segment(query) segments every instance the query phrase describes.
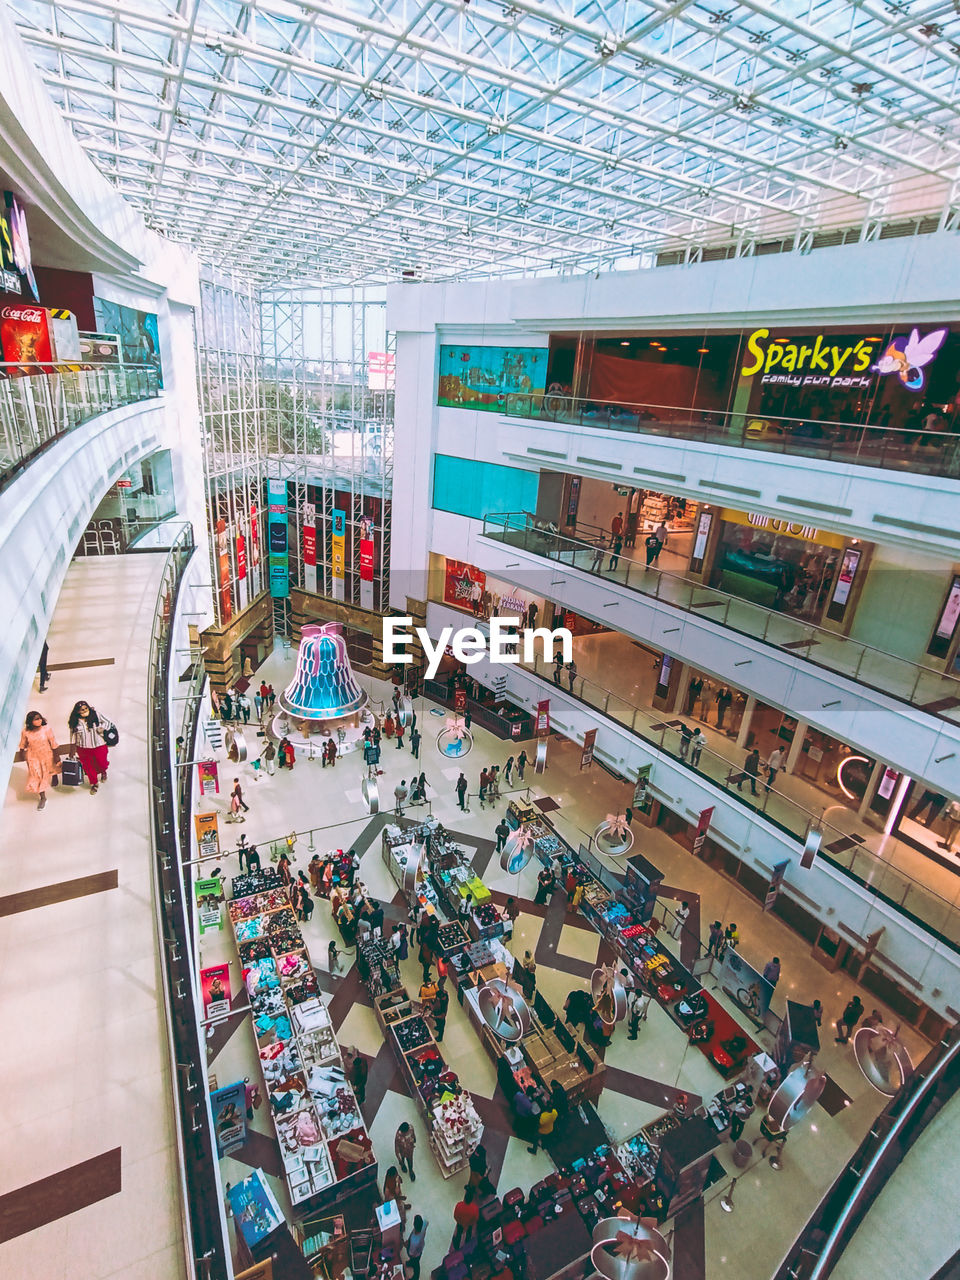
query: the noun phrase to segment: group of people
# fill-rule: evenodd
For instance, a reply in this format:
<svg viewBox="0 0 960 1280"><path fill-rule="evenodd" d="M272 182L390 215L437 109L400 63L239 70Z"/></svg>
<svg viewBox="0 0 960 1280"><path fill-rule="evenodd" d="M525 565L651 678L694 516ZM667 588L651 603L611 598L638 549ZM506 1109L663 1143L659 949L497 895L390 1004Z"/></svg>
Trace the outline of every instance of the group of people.
<svg viewBox="0 0 960 1280"><path fill-rule="evenodd" d="M591 572L604 572L603 562L606 551L610 552L605 572L615 571L618 567L621 554L625 546L635 548L638 528L638 513L632 512L628 513L625 524L623 513L619 512L612 518L609 536L604 532L600 532L593 544L594 548L593 558L590 568ZM669 534L666 523L662 520L647 536L644 543L646 567L656 566L660 555L667 542Z"/></svg>
<svg viewBox="0 0 960 1280"><path fill-rule="evenodd" d="M86 777L91 795L96 794L101 784L106 782L109 765L109 748L118 742L119 734L112 721L86 701L82 700L75 704L68 717L69 748L61 748L46 718L39 711L31 711L27 714L19 745L27 768L26 792L38 797L37 810L45 809L48 790L64 781L74 785ZM83 774L67 777L64 773L61 752L78 761Z"/></svg>
<svg viewBox="0 0 960 1280"><path fill-rule="evenodd" d="M307 869L311 885L316 896L328 899L335 888L345 886L352 890L360 864L359 859L352 849L345 853L341 848L322 857L317 852L312 856Z"/></svg>
<svg viewBox="0 0 960 1280"><path fill-rule="evenodd" d="M409 791L405 779L401 780L394 789L395 809L396 816L403 816L404 806L409 802L411 806L426 803L426 792L428 784L424 771L411 780Z"/></svg>
<svg viewBox="0 0 960 1280"><path fill-rule="evenodd" d="M724 928L720 920L715 920L710 927L708 943L708 954L715 956L718 961L723 960L728 947L738 951L741 940L740 933L735 922L730 923Z"/></svg>

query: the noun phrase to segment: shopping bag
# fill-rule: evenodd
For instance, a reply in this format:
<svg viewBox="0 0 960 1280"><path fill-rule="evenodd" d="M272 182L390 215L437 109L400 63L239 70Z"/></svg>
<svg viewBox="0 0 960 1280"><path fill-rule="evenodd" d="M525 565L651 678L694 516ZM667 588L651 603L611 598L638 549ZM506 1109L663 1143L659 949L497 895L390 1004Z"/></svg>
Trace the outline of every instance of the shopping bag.
<svg viewBox="0 0 960 1280"><path fill-rule="evenodd" d="M61 781L63 786L78 786L82 784L83 780L83 770L80 761L72 758L64 758L61 762Z"/></svg>

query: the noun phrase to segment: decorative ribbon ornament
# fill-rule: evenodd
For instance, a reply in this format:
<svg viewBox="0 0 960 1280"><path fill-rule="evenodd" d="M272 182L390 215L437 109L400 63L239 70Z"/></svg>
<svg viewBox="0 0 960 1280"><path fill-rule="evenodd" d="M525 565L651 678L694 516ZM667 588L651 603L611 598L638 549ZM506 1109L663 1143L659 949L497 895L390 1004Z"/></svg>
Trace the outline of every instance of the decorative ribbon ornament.
<svg viewBox="0 0 960 1280"><path fill-rule="evenodd" d="M658 1230L656 1220L649 1218L637 1219L629 1215L601 1220L592 1232L593 1246L590 1257L595 1269L606 1280L670 1280L669 1250L665 1239Z"/></svg>
<svg viewBox="0 0 960 1280"><path fill-rule="evenodd" d="M507 837L500 855L500 863L501 869L512 874L518 874L530 861L534 852L535 838L529 830L522 826Z"/></svg>
<svg viewBox="0 0 960 1280"><path fill-rule="evenodd" d="M501 979L493 979L481 988L478 997L478 1006L482 1017L489 1028L505 1042L517 1042L529 1034L531 1027L531 1017L529 1009L522 996Z"/></svg>
<svg viewBox="0 0 960 1280"><path fill-rule="evenodd" d="M605 1026L612 1026L623 1019L627 1012L627 999L626 990L612 966L605 965L595 969L592 974L591 989L595 1009Z"/></svg>
<svg viewBox="0 0 960 1280"><path fill-rule="evenodd" d="M908 1050L899 1038L899 1026L894 1030L881 1026L876 1028L865 1026L858 1029L853 1038L854 1054L862 1074L873 1087L886 1096L894 1097L913 1071L913 1066Z"/></svg>

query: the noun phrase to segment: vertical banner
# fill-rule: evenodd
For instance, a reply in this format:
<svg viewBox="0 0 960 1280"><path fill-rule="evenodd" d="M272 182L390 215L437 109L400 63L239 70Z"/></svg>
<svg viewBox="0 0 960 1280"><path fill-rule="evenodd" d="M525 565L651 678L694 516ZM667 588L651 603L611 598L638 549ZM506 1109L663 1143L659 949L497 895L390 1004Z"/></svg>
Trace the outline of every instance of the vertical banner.
<svg viewBox="0 0 960 1280"><path fill-rule="evenodd" d="M229 965L225 963L200 970L201 995L205 1019L214 1019L226 1017L229 1012L231 996Z"/></svg>
<svg viewBox="0 0 960 1280"><path fill-rule="evenodd" d="M287 485L285 480L278 478L268 478L268 522L269 572L270 594L272 598L285 598L289 596L289 559L287 505Z"/></svg>
<svg viewBox="0 0 960 1280"><path fill-rule="evenodd" d="M221 903L223 899L223 888L221 880L217 877L195 880L194 893L198 911L201 935L209 929L223 930Z"/></svg>
<svg viewBox="0 0 960 1280"><path fill-rule="evenodd" d="M785 860L774 865L763 907L764 912L771 910L776 902L789 860Z"/></svg>
<svg viewBox="0 0 960 1280"><path fill-rule="evenodd" d="M633 809L640 809L644 806L652 767L649 763L638 768L633 799Z"/></svg>
<svg viewBox="0 0 960 1280"><path fill-rule="evenodd" d="M594 728L585 732L582 748L580 766L581 771L592 766L597 730Z"/></svg>
<svg viewBox="0 0 960 1280"><path fill-rule="evenodd" d="M466 711L466 693L463 688L457 687L454 691L454 709L457 713L461 714Z"/></svg>
<svg viewBox="0 0 960 1280"><path fill-rule="evenodd" d="M374 588L375 546L369 521L365 521L363 527L359 544L360 570L360 607L371 611L374 607Z"/></svg>
<svg viewBox="0 0 960 1280"><path fill-rule="evenodd" d="M339 600L344 600L345 564L345 540L346 512L335 508L332 512L331 539L331 563L332 597Z"/></svg>
<svg viewBox="0 0 960 1280"><path fill-rule="evenodd" d="M701 851L705 841L710 822L715 810L713 806L703 809L700 815L693 844L693 852L694 856L700 856Z"/></svg>
<svg viewBox="0 0 960 1280"><path fill-rule="evenodd" d="M195 815L195 827L200 857L218 857L220 852L218 824L218 815L215 811L207 813L199 813Z"/></svg>
<svg viewBox="0 0 960 1280"><path fill-rule="evenodd" d="M317 593L317 547L316 506L314 502L307 500L304 505L302 540L302 554L304 570L304 589L313 593ZM308 487L308 493L312 491L312 487Z"/></svg>
<svg viewBox="0 0 960 1280"><path fill-rule="evenodd" d="M804 869L809 869L813 864L820 847L822 839L822 832L812 828L807 834L799 865Z"/></svg>
<svg viewBox="0 0 960 1280"><path fill-rule="evenodd" d="M215 524L217 551L218 583L220 604L221 620L224 624L230 621L232 617L232 593L230 583L229 543L225 519L219 518Z"/></svg>
<svg viewBox="0 0 960 1280"><path fill-rule="evenodd" d="M246 1083L242 1080L220 1088L211 1093L211 1105L218 1157L222 1157L231 1153L244 1145L246 1138Z"/></svg>
<svg viewBox="0 0 960 1280"><path fill-rule="evenodd" d="M252 598L258 597L262 589L260 547L258 516L258 510L255 503L251 505L249 519L249 561L251 580Z"/></svg>
<svg viewBox="0 0 960 1280"><path fill-rule="evenodd" d="M219 793L218 766L216 761L202 761L197 764L198 774L198 779L201 796L205 796L209 793Z"/></svg>
<svg viewBox="0 0 960 1280"><path fill-rule="evenodd" d="M241 611L245 608L249 601L247 574L246 540L242 532L237 534L235 541L239 606Z"/></svg>
<svg viewBox="0 0 960 1280"><path fill-rule="evenodd" d="M547 741L550 731L549 698L538 702L536 712L536 723L535 732L538 740L535 761L535 773L543 773L546 767Z"/></svg>

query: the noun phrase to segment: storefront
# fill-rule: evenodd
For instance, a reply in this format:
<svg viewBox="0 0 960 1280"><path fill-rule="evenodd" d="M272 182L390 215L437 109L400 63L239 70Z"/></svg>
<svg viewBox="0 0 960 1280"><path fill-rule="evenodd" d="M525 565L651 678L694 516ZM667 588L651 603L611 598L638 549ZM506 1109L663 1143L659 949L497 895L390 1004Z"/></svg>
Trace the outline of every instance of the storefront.
<svg viewBox="0 0 960 1280"><path fill-rule="evenodd" d="M871 548L836 533L758 513L721 509L715 545L704 577L709 585L746 600L816 624L831 623L839 627L851 618L865 574Z"/></svg>
<svg viewBox="0 0 960 1280"><path fill-rule="evenodd" d="M635 417L677 422L693 412L697 421L722 426L726 414L736 414L737 424L756 436L797 436L811 440L845 438L841 424L864 424L901 429L953 431L958 417L957 375L960 370L960 335L934 320L917 323L908 318L894 327L760 328L732 333L645 333L551 337L546 383L564 394L600 406L611 403L628 406Z"/></svg>
<svg viewBox="0 0 960 1280"><path fill-rule="evenodd" d="M784 751L784 761L791 759L793 776L811 784L834 804L838 804L855 811L860 809L870 788L875 764L875 759L810 726L806 726L798 749L794 750L798 724L797 718L757 700L753 709L746 746L758 748L764 761L778 748Z"/></svg>

